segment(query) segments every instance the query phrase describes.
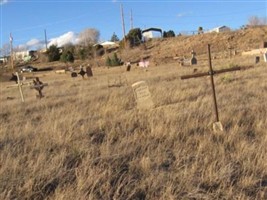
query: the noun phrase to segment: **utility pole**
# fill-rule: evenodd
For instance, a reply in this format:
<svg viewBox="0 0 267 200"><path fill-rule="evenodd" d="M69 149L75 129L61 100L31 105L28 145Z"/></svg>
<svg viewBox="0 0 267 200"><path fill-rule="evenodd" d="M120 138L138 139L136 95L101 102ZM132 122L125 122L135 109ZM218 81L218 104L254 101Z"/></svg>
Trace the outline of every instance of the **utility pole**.
<svg viewBox="0 0 267 200"><path fill-rule="evenodd" d="M13 38L11 32L10 35L10 60L12 69L14 69L13 53Z"/></svg>
<svg viewBox="0 0 267 200"><path fill-rule="evenodd" d="M126 47L126 41L125 34L126 36L125 32L125 28L124 17L123 9L123 5L121 3L121 11L122 25L123 35L124 47Z"/></svg>
<svg viewBox="0 0 267 200"><path fill-rule="evenodd" d="M133 28L133 22L132 9L131 10L130 18L131 22L130 20L131 28L132 30Z"/></svg>
<svg viewBox="0 0 267 200"><path fill-rule="evenodd" d="M45 39L46 50L47 52L47 38L46 29L44 29Z"/></svg>

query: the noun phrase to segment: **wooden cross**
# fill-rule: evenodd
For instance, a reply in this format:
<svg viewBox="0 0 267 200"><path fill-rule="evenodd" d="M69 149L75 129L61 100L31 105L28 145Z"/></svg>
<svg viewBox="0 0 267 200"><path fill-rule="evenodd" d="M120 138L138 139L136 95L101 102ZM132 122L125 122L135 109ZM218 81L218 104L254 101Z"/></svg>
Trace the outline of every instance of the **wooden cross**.
<svg viewBox="0 0 267 200"><path fill-rule="evenodd" d="M33 86L31 86L31 89L35 89L37 90L39 95L36 96L40 98L44 97L43 93L42 95L42 90L45 86L49 86L48 85L47 83L42 83L37 76L35 80L33 80Z"/></svg>
<svg viewBox="0 0 267 200"><path fill-rule="evenodd" d="M210 48L210 44L208 44L208 50L209 68L210 70L207 72L190 75L186 75L182 76L181 77L182 80L187 79L201 77L206 76L210 76L211 83L213 96L214 107L216 120L214 124L213 123L213 128L215 131L219 130L223 131L223 128L221 123L219 120L219 116L217 103L215 87L213 75L227 72L236 71L242 69L239 67L235 67L227 69L215 70L213 70L212 66Z"/></svg>
<svg viewBox="0 0 267 200"><path fill-rule="evenodd" d="M23 102L25 102L23 93L22 88L23 84L24 85L29 83L23 83L21 82L19 77L18 72L16 72L17 82L16 80L17 84L8 86L9 87L18 87L20 94L22 103Z"/></svg>

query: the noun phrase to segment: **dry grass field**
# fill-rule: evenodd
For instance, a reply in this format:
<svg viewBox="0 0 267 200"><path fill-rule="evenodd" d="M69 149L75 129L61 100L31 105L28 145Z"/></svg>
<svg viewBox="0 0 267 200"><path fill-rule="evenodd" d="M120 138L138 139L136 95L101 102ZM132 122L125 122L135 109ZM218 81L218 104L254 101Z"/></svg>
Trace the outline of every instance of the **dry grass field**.
<svg viewBox="0 0 267 200"><path fill-rule="evenodd" d="M79 77L72 80L69 73L58 75L53 72L35 73L42 81L50 85L44 89L45 98L39 100L35 97L36 91L24 86L25 103L21 103L18 88L5 88L12 82L2 82L0 94L1 107L0 114L0 199L104 199L124 200L129 199L161 199L267 199L267 81L267 64L262 61L258 65L254 65L254 57L237 57L230 59L213 59L213 69L228 68L235 65L253 67L246 70L216 75L215 80L220 117L224 128L224 132L213 132L214 115L211 89L209 77L186 80L181 80L179 76L193 73L193 68L197 68L199 73L208 70L208 61L203 60L195 67L181 67L176 63L152 67L146 72L134 66L130 72L126 72L125 67L117 67L108 69L103 67L93 68L94 77L83 80ZM156 108L145 111L137 110L131 84L142 80L146 81ZM123 85L120 87L108 87L108 79L119 79L120 75Z"/></svg>

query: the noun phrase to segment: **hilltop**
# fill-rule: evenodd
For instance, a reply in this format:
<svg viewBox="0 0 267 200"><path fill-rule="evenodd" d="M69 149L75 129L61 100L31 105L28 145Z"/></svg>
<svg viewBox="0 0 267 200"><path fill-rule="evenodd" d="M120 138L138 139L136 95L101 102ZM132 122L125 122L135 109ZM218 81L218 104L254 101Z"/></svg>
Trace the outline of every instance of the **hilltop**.
<svg viewBox="0 0 267 200"><path fill-rule="evenodd" d="M242 52L247 51L253 49L262 48L263 41L267 41L267 26L260 27L250 28L247 29L221 33L207 33L198 35L182 36L178 36L174 38L153 39L145 44L145 49L143 46L132 50L127 50L122 53L122 57L126 60L135 60L138 58L146 57L150 56L151 62L157 65L164 64L171 62L174 62L173 57L185 57L189 58L191 55L191 51L194 50L198 56L202 56L207 54L207 44L211 44L212 48L212 54L217 55L222 58L226 58L229 57L229 47L232 48L232 52L236 51L236 53L240 55Z"/></svg>

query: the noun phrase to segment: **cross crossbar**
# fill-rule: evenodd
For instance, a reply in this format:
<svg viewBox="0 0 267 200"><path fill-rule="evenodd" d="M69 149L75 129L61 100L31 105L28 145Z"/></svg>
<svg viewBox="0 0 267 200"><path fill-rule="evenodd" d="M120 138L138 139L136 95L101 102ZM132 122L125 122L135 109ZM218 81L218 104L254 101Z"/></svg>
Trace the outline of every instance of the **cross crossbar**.
<svg viewBox="0 0 267 200"><path fill-rule="evenodd" d="M208 44L208 53L209 67L209 71L207 72L200 73L191 75L187 75L181 76L182 81L183 80L185 79L196 78L206 76L210 76L211 83L212 89L213 98L214 106L216 121L214 124L215 125L220 124L221 129L222 131L222 126L219 120L219 116L217 103L215 87L214 80L214 75L217 74L234 71L241 70L241 68L239 67L235 67L227 69L213 70L212 65L211 59L210 44Z"/></svg>
<svg viewBox="0 0 267 200"><path fill-rule="evenodd" d="M234 71L241 70L241 67L231 67L233 68L225 69L216 70L200 73L191 75L187 75L181 76L181 78L182 80L187 79L200 77L207 76L212 74L214 75L222 73Z"/></svg>
<svg viewBox="0 0 267 200"><path fill-rule="evenodd" d="M48 84L46 83L44 83L42 84L33 85L29 88L34 89L35 89L39 90L43 88L44 86L48 86Z"/></svg>

